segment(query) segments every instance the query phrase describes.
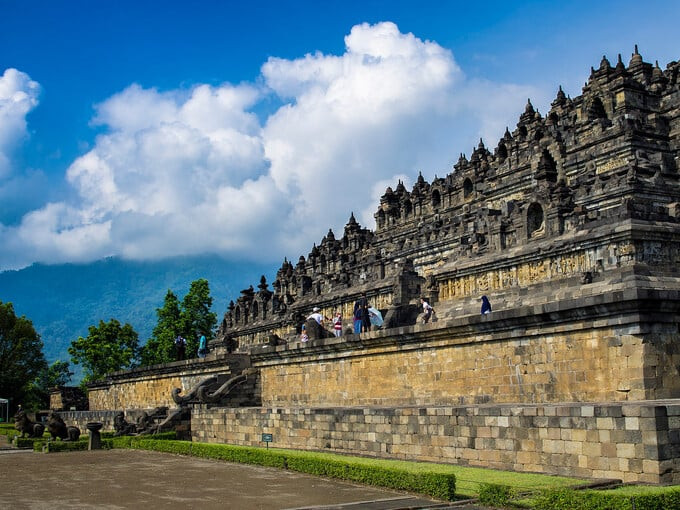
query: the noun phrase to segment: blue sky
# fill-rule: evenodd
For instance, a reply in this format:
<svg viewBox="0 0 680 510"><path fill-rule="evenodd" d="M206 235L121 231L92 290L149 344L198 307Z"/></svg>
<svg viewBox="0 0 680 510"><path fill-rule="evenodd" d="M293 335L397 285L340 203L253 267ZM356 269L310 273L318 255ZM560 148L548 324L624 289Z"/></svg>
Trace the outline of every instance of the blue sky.
<svg viewBox="0 0 680 510"><path fill-rule="evenodd" d="M24 267L33 263L86 262L109 256L139 259L212 252L234 259L279 260L305 254L330 228L339 233L352 210L362 224L369 226L384 188L402 179L409 185L420 170L428 180L448 173L461 152L469 153L480 137L493 148L507 125L512 130L528 98L544 114L560 85L572 96L578 95L592 65L597 67L603 54L614 63L619 52L627 65L635 43L646 61L665 64L680 57L679 2L482 2L432 1L224 2L64 1L0 0L0 246L0 270Z"/></svg>

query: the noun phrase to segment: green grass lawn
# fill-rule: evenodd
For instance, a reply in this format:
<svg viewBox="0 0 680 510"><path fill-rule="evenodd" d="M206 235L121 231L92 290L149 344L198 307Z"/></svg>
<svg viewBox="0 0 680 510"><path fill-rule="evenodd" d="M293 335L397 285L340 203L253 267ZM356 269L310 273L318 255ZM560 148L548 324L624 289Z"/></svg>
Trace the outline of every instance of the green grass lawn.
<svg viewBox="0 0 680 510"><path fill-rule="evenodd" d="M369 465L394 467L416 472L434 472L448 474L454 474L456 478L456 494L461 499L474 498L478 496L480 484L496 484L509 486L519 492L535 491L548 488L575 487L587 484L589 480L550 475L502 471L489 469L422 462L415 462L357 457L351 457L335 454L314 452L318 457L334 460L351 458L353 462ZM284 453L292 450L270 448Z"/></svg>

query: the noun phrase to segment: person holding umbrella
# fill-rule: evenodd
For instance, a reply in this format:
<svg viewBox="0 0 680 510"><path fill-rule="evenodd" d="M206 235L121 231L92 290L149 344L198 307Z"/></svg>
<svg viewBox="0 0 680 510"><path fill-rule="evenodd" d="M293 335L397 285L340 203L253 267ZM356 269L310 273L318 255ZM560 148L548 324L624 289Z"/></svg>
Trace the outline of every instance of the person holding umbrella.
<svg viewBox="0 0 680 510"><path fill-rule="evenodd" d="M369 306L368 311L371 324L379 329L383 324L383 318L381 313L379 310Z"/></svg>

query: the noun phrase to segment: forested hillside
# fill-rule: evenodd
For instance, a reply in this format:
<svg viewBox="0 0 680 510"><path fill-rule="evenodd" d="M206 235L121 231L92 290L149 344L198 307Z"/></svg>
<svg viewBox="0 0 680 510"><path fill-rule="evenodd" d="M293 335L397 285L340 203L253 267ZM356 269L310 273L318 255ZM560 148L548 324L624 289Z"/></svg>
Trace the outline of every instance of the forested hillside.
<svg viewBox="0 0 680 510"><path fill-rule="evenodd" d="M133 262L112 258L85 265L36 265L17 271L0 272L0 301L13 303L17 316L24 315L31 320L44 343L44 353L49 363L58 360L70 361L67 351L71 341L87 334L88 326L115 318L122 323L129 322L139 334L140 344L145 343L156 323L156 308L162 307L166 291L170 289L181 298L188 292L191 282L199 278L208 279L213 300L213 310L220 320L230 300L238 297L241 289L258 284L263 273L271 283L276 267L239 262L234 264L218 257L201 256L176 258L162 261L146 262Z"/></svg>

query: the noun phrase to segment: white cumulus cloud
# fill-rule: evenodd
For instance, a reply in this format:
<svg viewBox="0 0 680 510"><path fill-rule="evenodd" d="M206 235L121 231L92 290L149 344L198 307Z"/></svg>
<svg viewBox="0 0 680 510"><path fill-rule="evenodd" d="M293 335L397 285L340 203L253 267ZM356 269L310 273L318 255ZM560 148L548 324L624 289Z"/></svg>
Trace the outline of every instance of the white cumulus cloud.
<svg viewBox="0 0 680 510"><path fill-rule="evenodd" d="M0 268L39 261L93 260L108 255L148 258L209 252L274 261L303 254L332 227L339 236L352 210L363 224L372 227L379 190L421 170L427 178L448 173L459 152L468 152L483 135L488 146L494 146L507 124L514 124L528 97L539 97L530 86L468 80L449 49L400 31L393 22L356 25L346 37L343 55L311 53L294 60L271 58L262 66L259 84L198 85L189 90L162 92L134 84L98 105L92 122L103 130L89 151L71 163L66 175L78 198L69 203L50 204L29 214L16 227L0 227L0 238L10 248L0 258ZM263 120L252 111L269 94L283 105Z"/></svg>
<svg viewBox="0 0 680 510"><path fill-rule="evenodd" d="M31 79L28 75L16 69L8 68L0 77L0 180L11 172L11 154L18 144L26 135L26 115L37 106L40 89L39 84Z"/></svg>

